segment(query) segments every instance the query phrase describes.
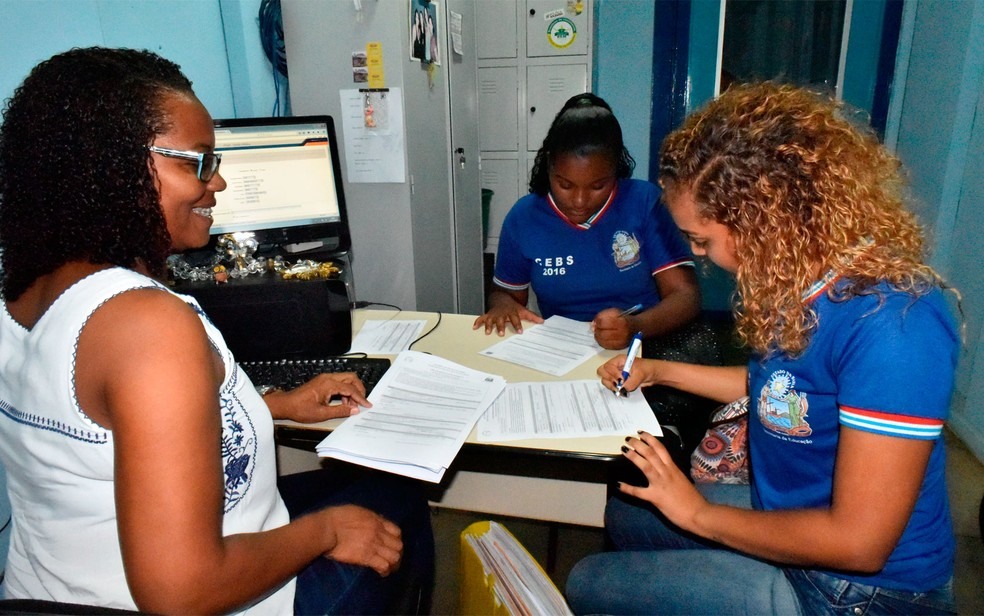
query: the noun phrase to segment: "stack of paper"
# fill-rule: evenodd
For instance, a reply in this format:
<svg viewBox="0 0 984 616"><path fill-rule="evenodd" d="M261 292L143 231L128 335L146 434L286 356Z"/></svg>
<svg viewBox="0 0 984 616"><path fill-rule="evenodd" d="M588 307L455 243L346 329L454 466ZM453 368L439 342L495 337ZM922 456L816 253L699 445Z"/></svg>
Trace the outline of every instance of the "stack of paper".
<svg viewBox="0 0 984 616"><path fill-rule="evenodd" d="M562 595L537 562L505 527L495 522L476 522L463 531L461 537L461 599L460 612L465 614L556 615L568 615L572 613Z"/></svg>
<svg viewBox="0 0 984 616"><path fill-rule="evenodd" d="M440 481L478 419L504 389L506 383L502 377L474 370L432 355L411 351L401 352L368 397L373 406L348 419L317 446L318 456L334 458L435 483Z"/></svg>
<svg viewBox="0 0 984 616"><path fill-rule="evenodd" d="M561 376L603 350L596 342L589 322L581 322L558 316L552 316L543 323L526 328L523 333L512 336L481 351L482 355L531 368L556 376Z"/></svg>

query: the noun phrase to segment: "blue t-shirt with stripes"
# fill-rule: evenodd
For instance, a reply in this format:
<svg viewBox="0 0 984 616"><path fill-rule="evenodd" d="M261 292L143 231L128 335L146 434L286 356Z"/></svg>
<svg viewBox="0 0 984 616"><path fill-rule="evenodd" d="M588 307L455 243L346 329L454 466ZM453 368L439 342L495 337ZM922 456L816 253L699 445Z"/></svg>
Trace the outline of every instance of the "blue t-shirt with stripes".
<svg viewBox="0 0 984 616"><path fill-rule="evenodd" d="M764 510L830 507L837 447L842 429L861 430L894 438L931 440L935 442L915 508L899 542L882 571L875 575L853 576L836 572L827 573L859 583L901 590L921 591L937 587L947 581L953 572L954 542L945 479L945 454L941 428L947 418L959 348L958 330L940 289L919 297L895 291L882 283L875 293L835 302L823 291L812 296L819 323L801 357L774 356L763 362L753 359L749 365L749 389L752 405L749 438L754 504ZM802 529L803 541L810 541L810 528Z"/></svg>

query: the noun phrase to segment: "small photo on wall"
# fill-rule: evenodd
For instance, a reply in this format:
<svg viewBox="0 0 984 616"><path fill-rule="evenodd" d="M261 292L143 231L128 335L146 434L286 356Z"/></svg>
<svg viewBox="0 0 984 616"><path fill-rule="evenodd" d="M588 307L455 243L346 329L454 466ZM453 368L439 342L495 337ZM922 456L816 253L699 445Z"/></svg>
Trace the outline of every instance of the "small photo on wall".
<svg viewBox="0 0 984 616"><path fill-rule="evenodd" d="M438 3L431 0L409 0L409 27L410 39L409 43L411 59L425 63L440 65L440 42L441 38L439 17L440 13Z"/></svg>

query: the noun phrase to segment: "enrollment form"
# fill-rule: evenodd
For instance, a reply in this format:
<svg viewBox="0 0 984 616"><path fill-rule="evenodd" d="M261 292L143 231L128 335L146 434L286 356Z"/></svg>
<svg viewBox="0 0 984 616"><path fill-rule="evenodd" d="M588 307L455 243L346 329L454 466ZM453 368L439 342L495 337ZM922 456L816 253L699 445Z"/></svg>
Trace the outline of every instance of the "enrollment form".
<svg viewBox="0 0 984 616"><path fill-rule="evenodd" d="M525 328L523 333L512 336L481 351L482 355L521 365L556 376L561 376L603 350L595 341L590 322L582 322L554 315L542 323Z"/></svg>
<svg viewBox="0 0 984 616"><path fill-rule="evenodd" d="M348 418L316 447L319 456L334 458L377 469L436 483L440 481L480 416L504 389L506 383L502 377L474 370L435 356L413 351L401 352L367 398L374 405Z"/></svg>
<svg viewBox="0 0 984 616"><path fill-rule="evenodd" d="M492 442L523 439L564 438L591 436L622 436L635 435L638 430L644 430L656 436L663 435L660 426L641 391L630 392L628 396L615 396L612 391L604 388L597 379L560 382L541 382L511 383L479 421L476 432L479 441Z"/></svg>

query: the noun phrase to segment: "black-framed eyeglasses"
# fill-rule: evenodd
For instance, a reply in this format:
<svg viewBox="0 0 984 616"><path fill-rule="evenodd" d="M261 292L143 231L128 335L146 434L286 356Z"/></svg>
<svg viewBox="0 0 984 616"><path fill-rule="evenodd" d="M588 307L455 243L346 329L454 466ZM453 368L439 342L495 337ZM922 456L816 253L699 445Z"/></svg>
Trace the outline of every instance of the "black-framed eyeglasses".
<svg viewBox="0 0 984 616"><path fill-rule="evenodd" d="M159 154L166 157L177 158L194 161L198 163L197 172L197 178L203 182L208 182L218 171L221 161L221 154L213 152L202 152L178 150L153 146L148 146L148 150Z"/></svg>

